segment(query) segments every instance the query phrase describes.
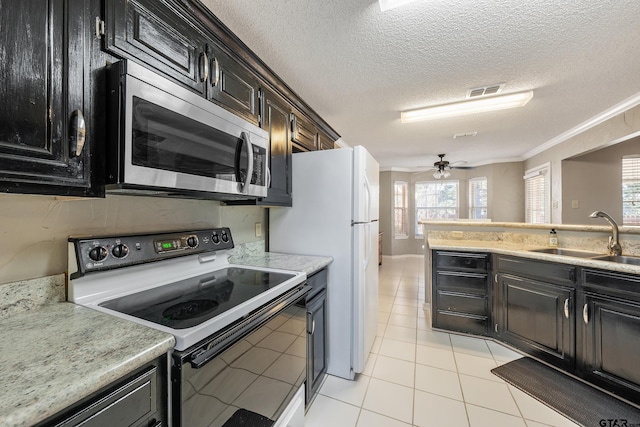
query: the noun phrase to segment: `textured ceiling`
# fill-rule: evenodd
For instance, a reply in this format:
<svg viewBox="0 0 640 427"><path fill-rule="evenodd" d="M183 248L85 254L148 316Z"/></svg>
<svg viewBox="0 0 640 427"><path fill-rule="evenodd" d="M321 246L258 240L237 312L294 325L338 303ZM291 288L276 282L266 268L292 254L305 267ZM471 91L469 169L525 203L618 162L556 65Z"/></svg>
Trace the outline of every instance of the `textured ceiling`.
<svg viewBox="0 0 640 427"><path fill-rule="evenodd" d="M376 0L202 0L204 4L337 131L348 145L365 145L383 167L413 168L434 163L437 153L446 153L449 161L465 160L474 165L522 159L538 147L640 92L640 3L636 0L527 1L521 0L422 0L382 13ZM505 82L503 93L534 89L534 99L525 108L408 124L400 123L400 111L430 105L464 100L468 89ZM478 132L477 136L453 139L454 133Z"/></svg>

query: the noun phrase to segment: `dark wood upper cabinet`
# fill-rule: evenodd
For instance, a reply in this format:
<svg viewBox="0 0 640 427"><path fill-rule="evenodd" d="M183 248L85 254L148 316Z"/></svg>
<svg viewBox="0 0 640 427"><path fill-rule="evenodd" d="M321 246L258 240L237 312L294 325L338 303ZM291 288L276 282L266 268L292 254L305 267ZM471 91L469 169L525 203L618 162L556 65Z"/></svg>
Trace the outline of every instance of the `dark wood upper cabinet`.
<svg viewBox="0 0 640 427"><path fill-rule="evenodd" d="M223 51L221 47L210 42L208 47L209 65L208 74L209 72L208 99L215 101L240 116L257 125L260 121L259 112L259 102L258 95L261 84L257 78L237 61Z"/></svg>
<svg viewBox="0 0 640 427"><path fill-rule="evenodd" d="M290 113L290 107L286 102L272 92L264 90L261 94L263 109L263 128L267 130L269 134L270 156L270 172L271 180L267 198L261 199L258 203L262 205L291 206L292 202L291 194L292 184L292 148L289 123Z"/></svg>
<svg viewBox="0 0 640 427"><path fill-rule="evenodd" d="M85 138L89 123L84 120L86 103L85 91L89 73L85 66L85 35L88 21L87 3L81 0L17 1L0 0L0 38L2 42L2 59L0 63L0 97L3 101L0 106L0 190L6 192L69 195L91 195L91 174L89 169L90 143Z"/></svg>
<svg viewBox="0 0 640 427"><path fill-rule="evenodd" d="M318 148L319 150L323 150L334 149L334 143L333 139L323 132L319 131L321 132L318 132Z"/></svg>
<svg viewBox="0 0 640 427"><path fill-rule="evenodd" d="M317 139L318 131L315 125L309 120L301 114L297 112L291 113L291 125L292 133L291 138L294 144L294 147L301 151L313 151L317 150Z"/></svg>
<svg viewBox="0 0 640 427"><path fill-rule="evenodd" d="M272 197L265 199L266 204L291 206L290 152L331 147L338 135L200 2L189 0L34 0L15 1L0 0L0 35L2 39L0 100L0 191L6 192L85 196L104 196L104 156L101 151L106 143L106 100L105 65L123 59L130 59L169 78L255 124L270 129L272 145ZM261 111L260 89L274 94Z"/></svg>
<svg viewBox="0 0 640 427"><path fill-rule="evenodd" d="M183 14L169 3L162 0L106 0L105 33L105 47L108 52L123 58L128 58L151 67L163 73L202 95L206 94L208 61L207 52L207 40L204 34Z"/></svg>

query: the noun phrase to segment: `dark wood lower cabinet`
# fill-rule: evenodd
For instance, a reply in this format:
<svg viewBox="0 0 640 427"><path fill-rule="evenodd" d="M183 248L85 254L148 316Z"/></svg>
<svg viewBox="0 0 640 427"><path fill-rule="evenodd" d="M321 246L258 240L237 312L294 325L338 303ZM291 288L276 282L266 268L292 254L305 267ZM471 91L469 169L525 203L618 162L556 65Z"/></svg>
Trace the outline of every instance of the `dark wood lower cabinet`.
<svg viewBox="0 0 640 427"><path fill-rule="evenodd" d="M489 331L490 307L490 301L488 281L489 255L484 253L470 253L439 251L434 251L432 282L433 283L432 298L434 304L432 318L434 327L450 330L481 335L487 335Z"/></svg>
<svg viewBox="0 0 640 427"><path fill-rule="evenodd" d="M327 269L325 268L309 276L306 284L312 288L307 297L305 303L307 322L307 368L305 398L305 404L309 405L312 401L320 386L327 369L327 348L326 333L327 311Z"/></svg>
<svg viewBox="0 0 640 427"><path fill-rule="evenodd" d="M579 344L581 360L581 374L587 380L640 405L640 278L592 271L586 271L584 275L585 279L585 291L580 294L578 327L581 332ZM630 294L623 289L635 288L639 290Z"/></svg>
<svg viewBox="0 0 640 427"><path fill-rule="evenodd" d="M92 395L73 405L61 414L55 416L36 425L36 427L54 426L59 427L92 426L129 427L167 426L167 360L165 355L130 374L126 377L109 385Z"/></svg>
<svg viewBox="0 0 640 427"><path fill-rule="evenodd" d="M456 252L432 251L433 327L471 334L484 334L486 318L492 319L492 327L486 332L496 339L538 359L553 365L628 401L640 406L640 275L612 272L511 256L494 255L491 292L483 294L482 254Z"/></svg>
<svg viewBox="0 0 640 427"><path fill-rule="evenodd" d="M503 340L541 359L562 367L569 368L574 367L575 343L575 318L573 311L575 296L575 289L508 274L498 274L498 286L502 301L501 321L498 330Z"/></svg>
<svg viewBox="0 0 640 427"><path fill-rule="evenodd" d="M307 364L306 403L308 404L319 388L327 368L326 347L326 333L325 329L326 323L326 304L327 302L326 291L322 291L307 303L307 314L308 318L307 323L308 341Z"/></svg>

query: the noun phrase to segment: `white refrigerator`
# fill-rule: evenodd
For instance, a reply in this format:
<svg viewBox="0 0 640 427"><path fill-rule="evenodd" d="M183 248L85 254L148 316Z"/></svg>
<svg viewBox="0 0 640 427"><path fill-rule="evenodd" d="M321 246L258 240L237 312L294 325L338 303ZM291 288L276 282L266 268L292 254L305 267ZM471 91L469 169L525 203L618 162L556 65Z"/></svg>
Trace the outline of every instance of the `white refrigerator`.
<svg viewBox="0 0 640 427"><path fill-rule="evenodd" d="M379 169L377 161L362 146L293 154L292 169L292 186L293 206L289 208L270 208L269 251L276 252L310 255L322 255L334 257L328 268L327 299L327 331L328 373L342 378L353 379L356 373L361 373L364 369L378 329L378 269Z"/></svg>

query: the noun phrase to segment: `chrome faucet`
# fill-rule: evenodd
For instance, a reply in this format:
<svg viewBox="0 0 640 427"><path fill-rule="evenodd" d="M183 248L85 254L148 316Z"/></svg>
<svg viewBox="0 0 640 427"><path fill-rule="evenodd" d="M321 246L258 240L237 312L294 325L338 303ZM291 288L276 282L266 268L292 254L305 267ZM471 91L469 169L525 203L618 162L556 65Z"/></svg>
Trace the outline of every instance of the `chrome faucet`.
<svg viewBox="0 0 640 427"><path fill-rule="evenodd" d="M618 256L622 255L622 249L619 242L619 231L618 226L614 219L610 215L605 212L601 211L596 211L589 215L592 218L603 218L611 224L612 228L612 236L609 236L609 242L607 247L610 255Z"/></svg>

